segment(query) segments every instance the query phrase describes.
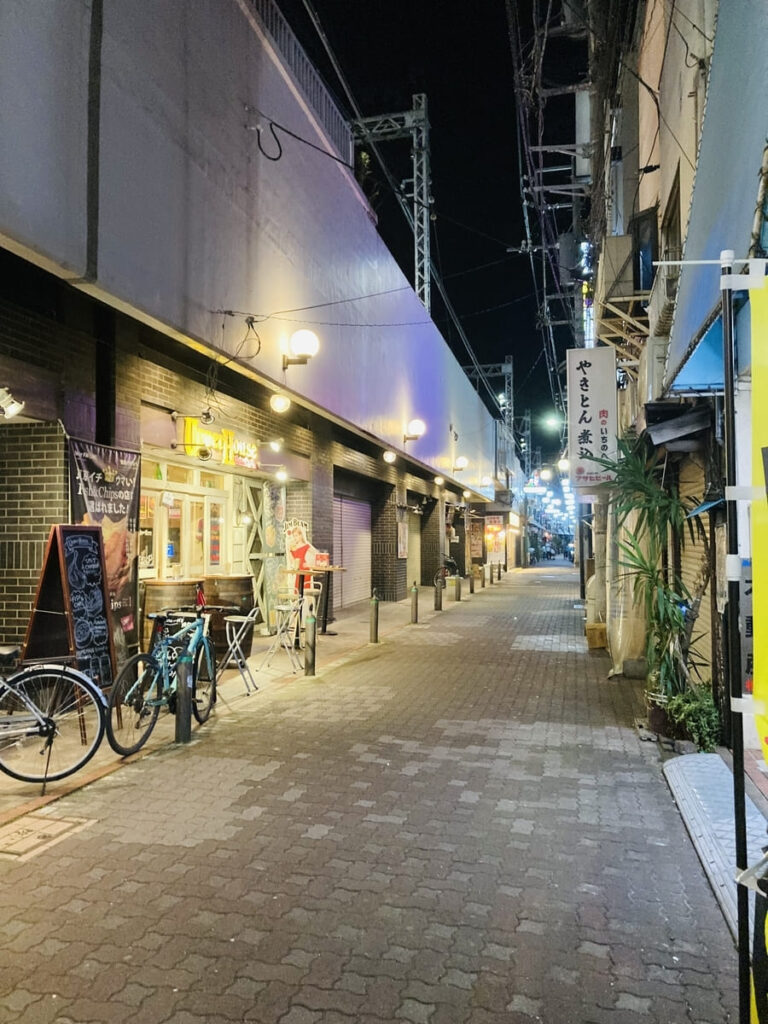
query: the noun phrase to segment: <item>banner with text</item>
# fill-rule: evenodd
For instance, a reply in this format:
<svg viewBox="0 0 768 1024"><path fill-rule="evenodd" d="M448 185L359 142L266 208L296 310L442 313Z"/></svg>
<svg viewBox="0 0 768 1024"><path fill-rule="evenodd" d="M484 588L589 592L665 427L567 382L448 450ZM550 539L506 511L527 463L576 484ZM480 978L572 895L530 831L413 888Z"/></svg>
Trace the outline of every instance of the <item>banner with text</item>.
<svg viewBox="0 0 768 1024"><path fill-rule="evenodd" d="M615 351L609 347L587 349L571 349L567 351L567 379L570 477L573 488L589 488L613 479L613 474L593 461L598 458L615 458L617 447L617 397Z"/></svg>
<svg viewBox="0 0 768 1024"><path fill-rule="evenodd" d="M138 518L140 483L140 454L76 439L70 439L70 499L72 523L101 527L102 532L116 656L119 664L127 657L127 647L138 643L137 607L138 603Z"/></svg>

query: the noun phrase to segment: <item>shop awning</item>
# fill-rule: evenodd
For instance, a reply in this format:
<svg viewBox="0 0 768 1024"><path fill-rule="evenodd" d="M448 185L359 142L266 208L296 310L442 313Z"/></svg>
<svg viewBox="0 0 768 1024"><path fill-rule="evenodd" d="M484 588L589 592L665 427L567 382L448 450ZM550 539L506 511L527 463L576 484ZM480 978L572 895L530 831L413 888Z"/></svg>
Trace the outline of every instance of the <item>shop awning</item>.
<svg viewBox="0 0 768 1024"><path fill-rule="evenodd" d="M745 257L748 252L758 190L758 178L768 126L763 99L768 93L768 4L763 0L741 0L737 3L720 2L700 149L683 258L688 260L719 259L721 250L734 249L736 257ZM720 301L719 266L694 267L684 266L681 270L676 307L671 331L665 388L673 387L691 346ZM704 369L695 374L701 379Z"/></svg>
<svg viewBox="0 0 768 1024"><path fill-rule="evenodd" d="M725 500L721 497L702 503L687 514L686 518L689 519L709 511L723 504Z"/></svg>
<svg viewBox="0 0 768 1024"><path fill-rule="evenodd" d="M699 342L687 361L683 365L670 389L670 393L693 393L723 391L724 381L722 346L722 318L718 315L702 336Z"/></svg>

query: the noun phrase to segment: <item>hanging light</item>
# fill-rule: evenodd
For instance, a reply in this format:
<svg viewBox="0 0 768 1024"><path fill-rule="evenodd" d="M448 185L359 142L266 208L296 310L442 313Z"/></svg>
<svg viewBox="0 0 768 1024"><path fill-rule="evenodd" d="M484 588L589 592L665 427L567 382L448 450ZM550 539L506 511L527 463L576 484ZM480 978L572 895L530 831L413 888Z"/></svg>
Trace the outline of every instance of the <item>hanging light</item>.
<svg viewBox="0 0 768 1024"><path fill-rule="evenodd" d="M286 412L291 407L291 401L289 397L282 393L276 393L271 396L269 401L270 407L275 413L281 414Z"/></svg>

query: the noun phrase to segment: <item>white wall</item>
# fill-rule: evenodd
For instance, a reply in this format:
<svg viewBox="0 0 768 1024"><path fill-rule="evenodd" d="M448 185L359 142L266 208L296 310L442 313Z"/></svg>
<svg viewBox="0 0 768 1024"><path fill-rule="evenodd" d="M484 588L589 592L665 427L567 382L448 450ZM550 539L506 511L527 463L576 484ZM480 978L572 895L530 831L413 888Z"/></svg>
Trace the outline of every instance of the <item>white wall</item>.
<svg viewBox="0 0 768 1024"><path fill-rule="evenodd" d="M111 302L170 331L239 357L262 379L285 384L318 406L401 449L404 423L418 415L429 427L421 442L407 442L408 453L449 476L457 454L471 461L460 482L479 488L482 475L493 475L494 423L376 232L369 210L350 172L337 162L283 135L283 157L272 163L258 151L251 105L318 146L331 148L288 73L252 19L247 0L104 0L100 137L100 188L97 280L87 287ZM0 116L0 231L35 258L81 274L84 267L86 131L89 6L84 0L4 0L0 10L0 82L10 116ZM282 370L282 348L292 329L311 324L321 338L321 353L307 366ZM261 351L250 360L256 339L245 340L244 320L211 312L223 308L261 316L330 302L337 304L260 321ZM391 294L352 302L343 300L387 291Z"/></svg>

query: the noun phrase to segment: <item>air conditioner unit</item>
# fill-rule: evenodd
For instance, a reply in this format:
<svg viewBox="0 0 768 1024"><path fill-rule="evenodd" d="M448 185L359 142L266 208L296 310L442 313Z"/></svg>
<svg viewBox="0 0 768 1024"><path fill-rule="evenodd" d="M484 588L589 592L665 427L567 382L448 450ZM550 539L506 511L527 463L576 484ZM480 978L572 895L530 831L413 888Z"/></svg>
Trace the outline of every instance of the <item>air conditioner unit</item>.
<svg viewBox="0 0 768 1024"><path fill-rule="evenodd" d="M652 334L647 339L640 357L640 361L638 377L638 398L640 407L661 397L668 346L668 337Z"/></svg>

